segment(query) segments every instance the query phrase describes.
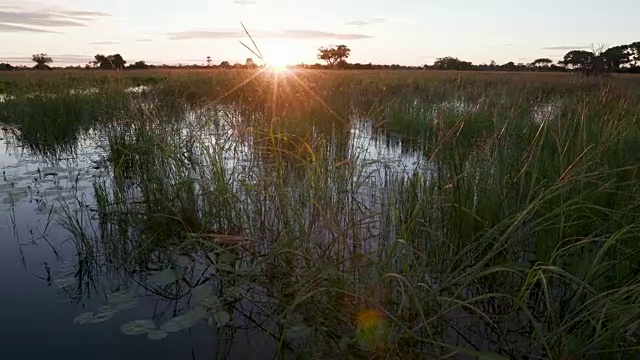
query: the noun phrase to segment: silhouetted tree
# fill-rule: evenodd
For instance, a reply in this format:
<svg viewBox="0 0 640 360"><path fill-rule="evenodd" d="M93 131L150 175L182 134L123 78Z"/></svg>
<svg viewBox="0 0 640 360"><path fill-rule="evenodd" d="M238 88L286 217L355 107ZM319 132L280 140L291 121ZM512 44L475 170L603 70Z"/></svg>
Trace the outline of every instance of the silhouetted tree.
<svg viewBox="0 0 640 360"><path fill-rule="evenodd" d="M206 60L207 66L211 66L212 64L212 58L209 56L207 56Z"/></svg>
<svg viewBox="0 0 640 360"><path fill-rule="evenodd" d="M109 55L107 56L101 54L97 54L94 58L93 65L98 67L102 69L117 69L115 70L124 69L126 62L120 54Z"/></svg>
<svg viewBox="0 0 640 360"><path fill-rule="evenodd" d="M601 55L604 59L606 63L607 68L611 71L619 72L621 66L630 63L632 60L632 52L629 45L622 45L618 46L612 47L601 53Z"/></svg>
<svg viewBox="0 0 640 360"><path fill-rule="evenodd" d="M128 69L148 69L149 67L149 66L145 61L141 60L142 61L138 61L133 64L128 65Z"/></svg>
<svg viewBox="0 0 640 360"><path fill-rule="evenodd" d="M219 67L224 68L230 68L231 66L229 62L227 61L222 61L219 66Z"/></svg>
<svg viewBox="0 0 640 360"><path fill-rule="evenodd" d="M53 59L45 53L40 53L42 54L36 54L32 55L32 61L36 63L35 67L33 68L40 69L47 69L51 68L47 65L53 62Z"/></svg>
<svg viewBox="0 0 640 360"><path fill-rule="evenodd" d="M541 58L534 60L531 64L532 67L547 67L553 64L553 60L546 58Z"/></svg>
<svg viewBox="0 0 640 360"><path fill-rule="evenodd" d="M434 68L441 70L468 70L474 67L471 62L463 61L457 58L451 57L445 57L443 58L437 58L434 64Z"/></svg>
<svg viewBox="0 0 640 360"><path fill-rule="evenodd" d="M569 68L574 69L587 69L590 65L596 55L592 52L583 50L573 50L569 51L559 63Z"/></svg>
<svg viewBox="0 0 640 360"><path fill-rule="evenodd" d="M336 47L332 46L319 48L318 59L323 60L330 66L333 66L339 62L344 61L350 56L351 50L345 45L339 45Z"/></svg>
<svg viewBox="0 0 640 360"><path fill-rule="evenodd" d="M633 62L633 67L638 66L638 62L640 62L640 41L633 43L629 45L629 48L631 52L631 59Z"/></svg>
<svg viewBox="0 0 640 360"><path fill-rule="evenodd" d="M0 71L9 71L14 69L14 68L11 64L5 63L0 63Z"/></svg>
<svg viewBox="0 0 640 360"><path fill-rule="evenodd" d="M245 62L245 66L249 69L254 69L258 67L257 65L252 58L247 58Z"/></svg>

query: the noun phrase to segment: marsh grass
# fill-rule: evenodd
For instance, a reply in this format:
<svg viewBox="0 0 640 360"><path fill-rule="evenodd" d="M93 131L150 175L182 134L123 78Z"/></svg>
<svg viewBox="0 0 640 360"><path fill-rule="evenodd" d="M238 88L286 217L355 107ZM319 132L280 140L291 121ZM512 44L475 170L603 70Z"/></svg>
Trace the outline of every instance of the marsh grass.
<svg viewBox="0 0 640 360"><path fill-rule="evenodd" d="M161 82L139 101L123 103L121 96L22 99L8 106L23 134L38 126L53 138L38 143L55 144L69 142L82 127L92 127L99 135L112 176L94 183L98 219L90 225L72 211L62 217L77 242L81 259L104 259L120 264L123 273L162 268L181 255L205 264L217 275L197 279L184 275L179 286L209 283L217 285L226 310L240 312L248 304L252 316L267 319L260 328L278 344L279 355L386 358L470 356L513 358L628 358L639 351L640 287L640 184L638 180L640 116L638 85L633 81L592 82L559 75L460 75L354 74L301 72L298 80L245 72L217 77L175 78ZM384 159L371 159L355 144L355 127L366 122L381 146L400 138L417 164L402 173ZM541 117L534 114L548 103L561 104Z"/></svg>

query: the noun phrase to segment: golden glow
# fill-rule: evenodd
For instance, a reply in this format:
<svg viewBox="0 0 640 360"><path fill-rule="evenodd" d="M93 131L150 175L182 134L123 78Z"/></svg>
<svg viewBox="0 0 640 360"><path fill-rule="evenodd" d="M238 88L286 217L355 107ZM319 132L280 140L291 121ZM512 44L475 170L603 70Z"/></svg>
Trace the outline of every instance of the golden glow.
<svg viewBox="0 0 640 360"><path fill-rule="evenodd" d="M279 73L279 74L288 72L289 70L286 65L278 65L268 64L267 67L268 70L274 73Z"/></svg>
<svg viewBox="0 0 640 360"><path fill-rule="evenodd" d="M266 65L271 71L278 72L283 72L287 71L287 67L299 63L300 55L300 49L294 42L286 41L269 41L260 43L261 50L264 51Z"/></svg>
<svg viewBox="0 0 640 360"><path fill-rule="evenodd" d="M267 59L267 66L271 71L281 73L281 72L285 72L287 69L288 65L292 65L291 64L285 57L275 56L277 57L271 57Z"/></svg>

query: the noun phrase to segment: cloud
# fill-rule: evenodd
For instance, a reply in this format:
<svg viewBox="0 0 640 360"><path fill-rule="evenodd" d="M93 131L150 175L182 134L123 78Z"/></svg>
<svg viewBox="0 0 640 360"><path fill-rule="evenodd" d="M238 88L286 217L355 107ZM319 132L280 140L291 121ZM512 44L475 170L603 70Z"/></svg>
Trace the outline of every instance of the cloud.
<svg viewBox="0 0 640 360"><path fill-rule="evenodd" d="M386 19L382 17L376 17L374 18L365 19L357 20L353 20L345 22L346 25L355 26L362 26L379 23L382 23L386 21Z"/></svg>
<svg viewBox="0 0 640 360"><path fill-rule="evenodd" d="M93 42L90 44L95 45L113 45L118 44L121 42L111 41L102 41L98 42Z"/></svg>
<svg viewBox="0 0 640 360"><path fill-rule="evenodd" d="M111 16L106 13L89 11L75 10L43 9L44 10L9 9L11 10L0 10L0 31L7 32L55 32L46 28L77 27L86 27L89 21L97 20L97 18Z"/></svg>
<svg viewBox="0 0 640 360"><path fill-rule="evenodd" d="M0 32L8 33L15 32L23 32L42 33L46 33L59 34L59 32L48 30L39 29L30 27L1 23L0 24Z"/></svg>
<svg viewBox="0 0 640 360"><path fill-rule="evenodd" d="M49 54L55 62L53 63L64 64L85 64L94 59L90 56L73 54ZM29 56L0 56L2 60L13 63L28 64L32 62L31 57Z"/></svg>
<svg viewBox="0 0 640 360"><path fill-rule="evenodd" d="M140 42L150 42L154 41L153 39L143 38L142 39L138 39L135 41Z"/></svg>
<svg viewBox="0 0 640 360"><path fill-rule="evenodd" d="M541 49L546 50L580 50L591 49L591 46L581 45L577 46L558 46L544 47Z"/></svg>
<svg viewBox="0 0 640 360"><path fill-rule="evenodd" d="M243 6L254 5L256 4L256 1L254 0L235 0L234 3L235 4Z"/></svg>
<svg viewBox="0 0 640 360"><path fill-rule="evenodd" d="M250 31L251 37L258 38L296 39L311 39L330 38L344 40L354 40L371 38L371 36L363 34L343 33L345 34L338 33L312 30L292 29L277 31ZM243 38L247 36L243 31L225 30L195 30L167 34L171 40L204 39L222 39Z"/></svg>

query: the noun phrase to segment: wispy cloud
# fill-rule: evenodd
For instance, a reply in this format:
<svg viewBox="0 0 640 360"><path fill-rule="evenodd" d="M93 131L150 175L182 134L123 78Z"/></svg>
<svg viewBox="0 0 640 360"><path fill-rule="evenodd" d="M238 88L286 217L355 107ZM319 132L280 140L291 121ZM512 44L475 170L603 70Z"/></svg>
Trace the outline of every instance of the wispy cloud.
<svg viewBox="0 0 640 360"><path fill-rule="evenodd" d="M94 59L89 56L73 54L49 54L55 62L53 63L66 64L85 64L90 61ZM4 56L0 55L1 61L7 61L12 63L27 64L32 62L31 57L29 56Z"/></svg>
<svg viewBox="0 0 640 360"><path fill-rule="evenodd" d="M363 19L347 21L345 23L346 25L355 26L363 26L373 24L382 23L386 21L386 19L382 17L374 17L376 18Z"/></svg>
<svg viewBox="0 0 640 360"><path fill-rule="evenodd" d="M544 47L541 49L546 50L580 50L591 49L591 46L583 45L579 45L577 46L556 46Z"/></svg>
<svg viewBox="0 0 640 360"><path fill-rule="evenodd" d="M24 26L8 24L4 23L0 23L0 32L8 33L19 32L43 33L45 33L59 34L60 33L56 31L46 30L35 28Z"/></svg>
<svg viewBox="0 0 640 360"><path fill-rule="evenodd" d="M110 16L108 13L78 10L50 9L37 10L17 9L0 10L0 31L7 32L42 32L57 33L53 31L50 28L76 27L84 27L88 25L88 22L104 17Z"/></svg>
<svg viewBox="0 0 640 360"><path fill-rule="evenodd" d="M235 0L234 3L235 4L244 6L255 5L256 3L256 1L254 0Z"/></svg>
<svg viewBox="0 0 640 360"><path fill-rule="evenodd" d="M112 41L101 41L97 42L93 42L90 44L95 45L111 45L120 44L120 42Z"/></svg>
<svg viewBox="0 0 640 360"><path fill-rule="evenodd" d="M312 30L292 29L286 30L272 31L259 30L250 32L252 37L257 38L297 39L311 39L330 38L340 40L354 40L371 38L371 36L363 34L347 33L338 33ZM229 30L193 30L191 31L178 32L168 34L170 39L175 40L200 39L222 39L243 38L247 36L243 31Z"/></svg>
<svg viewBox="0 0 640 360"><path fill-rule="evenodd" d="M153 40L154 39L143 38L142 39L138 39L135 41L140 42L152 42Z"/></svg>

